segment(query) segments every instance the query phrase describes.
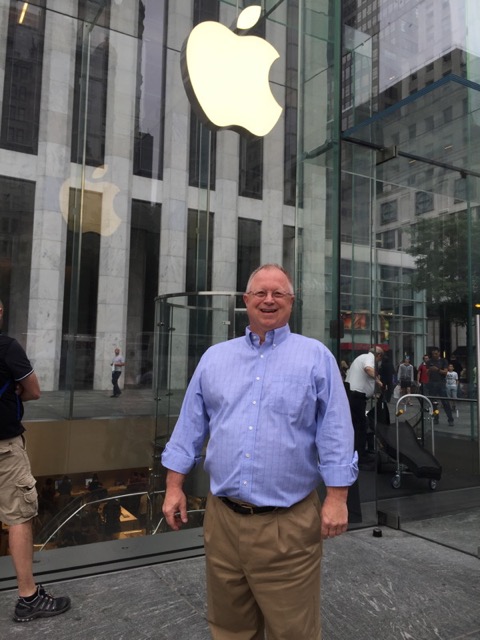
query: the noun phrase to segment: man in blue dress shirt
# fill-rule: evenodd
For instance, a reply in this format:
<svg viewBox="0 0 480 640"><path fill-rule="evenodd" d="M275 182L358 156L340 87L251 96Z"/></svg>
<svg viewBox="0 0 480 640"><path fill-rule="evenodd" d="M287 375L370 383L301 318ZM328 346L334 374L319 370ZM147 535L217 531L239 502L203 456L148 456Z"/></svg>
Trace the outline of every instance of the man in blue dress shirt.
<svg viewBox="0 0 480 640"><path fill-rule="evenodd" d="M187 390L177 424L161 459L168 471L163 511L170 527L177 531L187 520L187 502L183 487L185 477L202 456L205 440L209 437L204 466L211 478L204 523L207 582L208 619L213 640L263 640L266 628L268 640L320 640L320 565L323 539L334 537L346 531L348 518L346 502L348 488L355 480L358 473L350 411L338 366L331 352L320 342L290 332L288 324L294 300L292 280L280 265L267 264L254 271L249 280L244 298L250 323L245 336L212 346L202 357ZM326 497L321 505L316 489L322 478L326 486Z"/></svg>

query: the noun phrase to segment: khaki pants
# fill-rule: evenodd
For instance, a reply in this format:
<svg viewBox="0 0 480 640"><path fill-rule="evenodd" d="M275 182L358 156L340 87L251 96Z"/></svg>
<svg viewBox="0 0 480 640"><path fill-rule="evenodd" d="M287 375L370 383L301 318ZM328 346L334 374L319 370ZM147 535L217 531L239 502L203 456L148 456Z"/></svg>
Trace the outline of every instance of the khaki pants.
<svg viewBox="0 0 480 640"><path fill-rule="evenodd" d="M289 509L258 515L243 515L233 512L217 498L209 494L204 523L207 581L208 619L213 640L263 640L265 628L268 640L321 640L320 605L320 565L322 552L320 506L318 495L315 491L302 501Z"/></svg>

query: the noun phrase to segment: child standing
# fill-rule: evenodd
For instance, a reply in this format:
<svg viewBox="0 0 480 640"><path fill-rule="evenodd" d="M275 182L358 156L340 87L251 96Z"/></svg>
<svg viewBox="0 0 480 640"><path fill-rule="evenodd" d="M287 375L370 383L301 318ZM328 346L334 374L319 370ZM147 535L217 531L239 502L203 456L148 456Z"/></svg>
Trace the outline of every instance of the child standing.
<svg viewBox="0 0 480 640"><path fill-rule="evenodd" d="M458 375L454 368L453 364L449 364L448 369L446 375L446 386L447 396L452 399L453 399L452 408L453 411L457 411L455 399L456 401L458 393L458 388L459 380Z"/></svg>

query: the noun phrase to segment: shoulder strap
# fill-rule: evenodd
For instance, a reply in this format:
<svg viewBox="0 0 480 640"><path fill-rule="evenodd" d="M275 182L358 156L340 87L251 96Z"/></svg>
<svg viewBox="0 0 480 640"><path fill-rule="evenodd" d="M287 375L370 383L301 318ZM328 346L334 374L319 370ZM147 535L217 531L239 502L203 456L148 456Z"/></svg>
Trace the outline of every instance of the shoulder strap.
<svg viewBox="0 0 480 640"><path fill-rule="evenodd" d="M2 397L4 392L5 392L12 381L13 380L7 380L4 385L0 388L0 398Z"/></svg>

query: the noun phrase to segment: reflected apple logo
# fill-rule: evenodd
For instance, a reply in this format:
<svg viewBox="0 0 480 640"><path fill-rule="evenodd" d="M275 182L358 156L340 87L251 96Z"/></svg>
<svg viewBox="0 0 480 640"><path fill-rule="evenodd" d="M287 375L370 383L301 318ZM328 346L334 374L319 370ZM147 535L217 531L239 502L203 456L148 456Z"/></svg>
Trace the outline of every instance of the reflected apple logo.
<svg viewBox="0 0 480 640"><path fill-rule="evenodd" d="M119 187L113 183L103 179L108 171L108 165L103 165L94 169L89 180L85 180L85 191L88 192L101 194L102 198L102 206L101 215L98 214L98 210L94 207L84 206L82 226L82 232L92 232L97 233L103 236L111 236L119 227L122 221L115 211L114 204L115 197L120 191ZM60 189L59 198L60 209L63 217L68 225L69 219L69 208L70 188L79 188L72 184L72 179L67 179L63 183Z"/></svg>
<svg viewBox="0 0 480 640"><path fill-rule="evenodd" d="M271 92L269 81L270 67L279 56L278 51L261 37L246 35L236 35L233 31L217 22L207 21L199 24L194 28L182 47L181 58L182 79L191 104L199 118L206 124L216 129L232 129L242 133L246 131L256 136L264 136L272 130L281 115L282 109ZM241 32L251 28L257 23L261 13L261 7L257 5L246 7L238 16L236 30Z"/></svg>

